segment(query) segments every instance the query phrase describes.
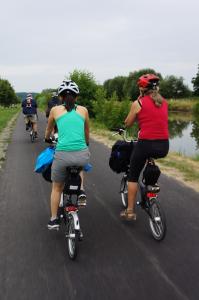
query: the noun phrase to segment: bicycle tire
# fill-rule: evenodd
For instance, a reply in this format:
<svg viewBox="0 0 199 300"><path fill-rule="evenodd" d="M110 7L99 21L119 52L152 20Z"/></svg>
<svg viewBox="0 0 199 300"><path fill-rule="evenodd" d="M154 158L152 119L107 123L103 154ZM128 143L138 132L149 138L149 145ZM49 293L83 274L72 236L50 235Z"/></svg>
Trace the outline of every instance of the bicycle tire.
<svg viewBox="0 0 199 300"><path fill-rule="evenodd" d="M35 138L34 133L32 130L30 133L30 138L32 143L33 143Z"/></svg>
<svg viewBox="0 0 199 300"><path fill-rule="evenodd" d="M72 217L69 221L68 226L68 235L67 240L68 252L69 258L73 260L75 259L77 255L78 245L78 240L79 236L77 230L75 230L74 221Z"/></svg>
<svg viewBox="0 0 199 300"><path fill-rule="evenodd" d="M123 207L126 208L128 207L128 192L127 177L124 175L122 178L120 188L120 192L122 204Z"/></svg>
<svg viewBox="0 0 199 300"><path fill-rule="evenodd" d="M166 218L164 212L160 206L160 204L158 203L156 198L150 200L149 213L150 217L149 218L149 224L152 235L154 239L158 241L162 241L165 238L167 230L166 222Z"/></svg>

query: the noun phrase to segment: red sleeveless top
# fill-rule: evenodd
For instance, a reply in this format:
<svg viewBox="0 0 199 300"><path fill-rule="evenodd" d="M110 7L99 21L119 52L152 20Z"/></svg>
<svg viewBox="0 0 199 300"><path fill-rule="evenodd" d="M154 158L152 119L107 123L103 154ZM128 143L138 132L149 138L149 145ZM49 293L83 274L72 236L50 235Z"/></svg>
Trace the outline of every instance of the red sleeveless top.
<svg viewBox="0 0 199 300"><path fill-rule="evenodd" d="M164 140L169 138L168 127L168 105L165 99L160 107L157 107L150 96L147 95L140 99L141 100L140 102L142 105L140 112L137 114L137 118L140 131L139 130L138 137L139 139L154 140Z"/></svg>

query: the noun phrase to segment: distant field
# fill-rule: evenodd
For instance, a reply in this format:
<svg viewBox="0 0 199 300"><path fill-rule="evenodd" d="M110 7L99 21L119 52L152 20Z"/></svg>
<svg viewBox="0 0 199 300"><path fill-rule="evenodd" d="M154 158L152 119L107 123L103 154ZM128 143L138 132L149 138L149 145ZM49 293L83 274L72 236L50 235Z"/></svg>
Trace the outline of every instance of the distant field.
<svg viewBox="0 0 199 300"><path fill-rule="evenodd" d="M188 99L180 99L176 100L174 99L170 99L168 102L169 106L169 110L171 111L175 111L190 112L193 110L194 105L198 102L199 102L199 98L195 98L191 99L192 98Z"/></svg>
<svg viewBox="0 0 199 300"><path fill-rule="evenodd" d="M5 128L7 124L16 113L19 112L20 108L19 106L15 106L17 107L9 108L0 107L0 132Z"/></svg>

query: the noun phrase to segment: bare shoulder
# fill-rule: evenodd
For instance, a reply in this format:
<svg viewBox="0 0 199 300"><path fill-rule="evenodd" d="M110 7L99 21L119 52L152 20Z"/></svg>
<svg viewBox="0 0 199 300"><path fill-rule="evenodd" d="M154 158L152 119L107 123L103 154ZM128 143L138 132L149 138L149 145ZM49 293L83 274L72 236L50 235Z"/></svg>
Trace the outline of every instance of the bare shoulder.
<svg viewBox="0 0 199 300"><path fill-rule="evenodd" d="M64 106L60 105L58 106L51 107L53 108L51 110L50 113L54 118L56 118L65 111L65 110Z"/></svg>
<svg viewBox="0 0 199 300"><path fill-rule="evenodd" d="M85 116L88 115L88 111L86 107L78 105L77 107L77 111Z"/></svg>

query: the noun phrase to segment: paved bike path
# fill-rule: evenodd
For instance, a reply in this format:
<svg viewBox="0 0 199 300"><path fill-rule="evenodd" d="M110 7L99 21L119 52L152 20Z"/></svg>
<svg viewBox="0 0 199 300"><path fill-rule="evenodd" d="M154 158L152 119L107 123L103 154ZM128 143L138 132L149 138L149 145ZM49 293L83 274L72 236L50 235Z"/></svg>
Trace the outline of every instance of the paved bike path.
<svg viewBox="0 0 199 300"><path fill-rule="evenodd" d="M46 123L44 116L39 114L40 139L31 145L28 134L24 129L23 118L19 117L7 154L7 159L3 170L0 174L0 299L4 300L21 299L27 300L38 299L97 299L130 299L177 299L199 299L197 284L199 277L199 243L198 239L199 227L199 195L172 179L162 175L160 182L161 190L160 194L161 204L167 216L168 232L165 240L160 243L153 240L149 230L147 216L138 208L138 221L134 224L123 224L119 218L121 206L118 191L121 176L113 173L108 166L109 149L100 143L92 141L91 147L93 171L86 175L86 184L88 199L88 207L80 211L80 220L85 237L83 242L79 244L79 252L76 262L70 261L67 255L63 232L49 232L46 227L49 216L49 205L50 185L44 181L41 176L33 172L35 159L40 151L46 147L42 140Z"/></svg>

